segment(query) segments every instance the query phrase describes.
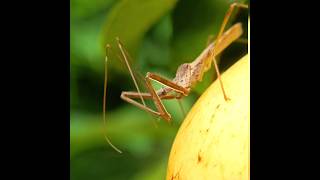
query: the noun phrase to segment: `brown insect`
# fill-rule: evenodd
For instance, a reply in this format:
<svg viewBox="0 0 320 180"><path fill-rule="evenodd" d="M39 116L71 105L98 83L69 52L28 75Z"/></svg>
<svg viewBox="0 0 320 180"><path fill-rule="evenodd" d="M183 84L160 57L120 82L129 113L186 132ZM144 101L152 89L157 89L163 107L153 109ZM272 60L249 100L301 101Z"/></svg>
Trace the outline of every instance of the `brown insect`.
<svg viewBox="0 0 320 180"><path fill-rule="evenodd" d="M226 94L221 78L217 63L215 59L215 56L219 55L222 51L241 36L243 32L241 23L237 23L224 32L225 27L235 7L248 9L248 5L237 3L230 4L230 6L225 16L215 42L210 43L194 61L190 63L184 63L178 67L175 78L171 80L166 79L154 73L148 72L145 77L145 82L148 92L141 92L138 86L133 72L129 64L126 52L123 45L117 37L117 43L130 74L137 90L137 92L129 91L123 91L121 94L121 99L139 108L164 119L170 123L171 115L168 113L161 100L168 99L180 99L188 95L192 87L197 83L201 81L204 74L206 72L210 69L212 61L213 62L225 101L230 100ZM103 117L105 122L106 91L107 81L107 58L106 56L105 73L104 98L103 107ZM150 99L154 101L157 110L152 109L145 104L144 99ZM155 90L151 83L151 80L155 81L165 86L161 89ZM106 135L105 137L109 144L116 150L121 153L121 151L114 146L110 141ZM133 99L140 99L142 103L141 103ZM107 45L107 49L110 49L110 45Z"/></svg>

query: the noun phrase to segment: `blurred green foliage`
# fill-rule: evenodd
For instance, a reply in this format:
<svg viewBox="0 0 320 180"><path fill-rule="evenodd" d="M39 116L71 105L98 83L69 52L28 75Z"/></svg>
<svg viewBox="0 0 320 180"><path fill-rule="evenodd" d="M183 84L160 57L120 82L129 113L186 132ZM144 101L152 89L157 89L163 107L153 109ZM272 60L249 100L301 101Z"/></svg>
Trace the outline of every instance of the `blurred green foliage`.
<svg viewBox="0 0 320 180"><path fill-rule="evenodd" d="M147 71L154 72L168 78L172 79L179 64L192 61L205 47L209 35L215 36L220 27L223 18L229 6L234 1L226 0L133 0L71 0L70 47L71 68L70 73L71 82L70 86L71 90L70 145L71 179L76 180L99 179L164 179L166 174L166 164L175 135L184 116L175 100L165 101L164 103L168 111L173 117L173 124L168 124L135 107L125 103L120 98L121 91L128 90L135 90L133 83L122 61L116 56L119 52L116 44L115 37L119 37L130 54L131 64L138 73L144 76ZM107 120L107 133L114 144L125 152L120 155L108 145L104 138L104 128L102 118L102 105L104 72L105 46L108 43L112 45L114 53L109 55L108 69ZM222 70L226 68L240 58L247 50L246 44L235 43L222 54L220 58ZM203 91L212 82L215 72L211 70L188 97L183 99L184 108L188 110ZM247 22L248 12L233 15L234 21ZM154 108L152 102L147 103ZM159 84L154 85L159 88Z"/></svg>

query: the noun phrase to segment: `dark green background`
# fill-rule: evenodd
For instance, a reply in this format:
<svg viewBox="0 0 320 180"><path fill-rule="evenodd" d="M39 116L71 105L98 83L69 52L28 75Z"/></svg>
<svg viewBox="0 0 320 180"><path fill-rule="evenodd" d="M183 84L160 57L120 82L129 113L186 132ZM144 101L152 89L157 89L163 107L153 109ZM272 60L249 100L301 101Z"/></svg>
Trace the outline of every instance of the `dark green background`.
<svg viewBox="0 0 320 180"><path fill-rule="evenodd" d="M126 90L135 90L134 85L122 61L115 56L118 52L115 39L116 35L120 38L132 57L131 64L137 73L143 77L148 71L157 73L167 78L172 79L179 64L191 61L198 56L205 47L209 35L215 36L220 27L225 14L232 1L226 0L182 0L178 1L174 0L71 0L71 38L70 50L71 54L71 85L71 118L70 122L71 130L71 148L70 167L72 180L133 179L164 179L166 174L166 167L171 145L184 116L180 109L176 100L166 101L164 103L168 111L173 116L173 123L169 124L161 119L154 118L149 114L120 100L120 92ZM108 72L107 119L107 134L115 145L125 152L120 155L110 147L105 140L103 134L102 105L104 74L105 46L108 42L112 45L115 53L109 55ZM247 52L247 44L235 43L219 57L222 71L232 64ZM206 74L203 82L199 83L190 95L183 99L183 105L186 110L190 109L196 100L211 82L215 74L213 69ZM233 20L229 25L235 21L247 22L248 11L241 11L233 16ZM152 102L147 103L153 108ZM246 38L246 33L242 36Z"/></svg>

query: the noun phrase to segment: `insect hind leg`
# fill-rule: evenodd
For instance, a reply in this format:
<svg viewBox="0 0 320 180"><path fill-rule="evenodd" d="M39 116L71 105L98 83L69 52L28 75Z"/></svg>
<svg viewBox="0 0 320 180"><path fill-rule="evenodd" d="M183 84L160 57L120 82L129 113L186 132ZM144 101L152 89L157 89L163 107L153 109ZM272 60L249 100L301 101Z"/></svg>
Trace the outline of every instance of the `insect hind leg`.
<svg viewBox="0 0 320 180"><path fill-rule="evenodd" d="M248 5L236 2L235 2L231 4L225 16L219 31L217 38L217 43L219 39L223 33L226 26L228 22L229 21L232 14L235 9L236 8L240 8L247 9L249 8Z"/></svg>
<svg viewBox="0 0 320 180"><path fill-rule="evenodd" d="M248 9L248 5L247 5L240 3L239 3L236 2L231 4L225 16L220 29L216 40L217 44L216 45L220 43L220 37L221 37L228 22L232 14L232 13L236 7L239 8L243 8ZM216 53L214 48L212 52L211 52L213 55L214 68L215 67L218 79L223 93L225 101L230 100L230 99L226 94L221 78L220 72L215 58Z"/></svg>

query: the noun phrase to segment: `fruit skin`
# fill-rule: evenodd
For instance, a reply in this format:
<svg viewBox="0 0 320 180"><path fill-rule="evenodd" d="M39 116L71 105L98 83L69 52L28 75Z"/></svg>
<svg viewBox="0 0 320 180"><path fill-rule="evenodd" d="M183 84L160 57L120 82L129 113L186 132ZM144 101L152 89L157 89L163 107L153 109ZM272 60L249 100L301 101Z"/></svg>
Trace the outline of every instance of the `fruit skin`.
<svg viewBox="0 0 320 180"><path fill-rule="evenodd" d="M249 166L250 124L250 82L249 55L246 55L224 73L222 75L222 79L227 95L232 100L228 101L224 100L220 84L216 81L205 91L192 108L183 122L175 138L170 154L167 170L166 180L180 179L187 180L216 180L229 179L227 180L249 179Z"/></svg>

